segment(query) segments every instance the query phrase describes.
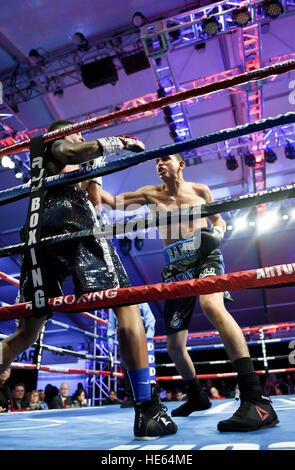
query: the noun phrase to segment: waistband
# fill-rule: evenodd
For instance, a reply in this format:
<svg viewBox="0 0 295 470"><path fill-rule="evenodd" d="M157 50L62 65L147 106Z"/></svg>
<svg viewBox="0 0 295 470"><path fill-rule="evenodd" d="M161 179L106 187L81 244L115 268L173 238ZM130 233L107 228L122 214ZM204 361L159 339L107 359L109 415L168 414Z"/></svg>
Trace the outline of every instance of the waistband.
<svg viewBox="0 0 295 470"><path fill-rule="evenodd" d="M197 255L200 255L200 251L195 248L195 238L194 237L185 240L181 240L169 245L164 248L164 256L166 265L170 265L184 260L189 259Z"/></svg>
<svg viewBox="0 0 295 470"><path fill-rule="evenodd" d="M87 200L84 191L82 191L80 187L72 185L59 185L51 187L47 188L45 197L62 198L69 198L75 200L81 199Z"/></svg>

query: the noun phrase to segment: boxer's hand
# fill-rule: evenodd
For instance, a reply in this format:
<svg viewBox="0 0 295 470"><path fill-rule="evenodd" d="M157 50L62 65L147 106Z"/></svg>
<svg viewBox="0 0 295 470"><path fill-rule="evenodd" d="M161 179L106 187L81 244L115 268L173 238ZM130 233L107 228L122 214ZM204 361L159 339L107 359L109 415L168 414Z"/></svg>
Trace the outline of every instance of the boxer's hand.
<svg viewBox="0 0 295 470"><path fill-rule="evenodd" d="M218 248L220 244L222 239L221 235L218 229L218 231L213 228L202 228L201 231L201 244L199 249L202 255L207 256L212 251Z"/></svg>
<svg viewBox="0 0 295 470"><path fill-rule="evenodd" d="M121 136L117 137L109 137L97 139L98 144L101 150L101 155L105 156L113 154L119 155L124 151L128 150L134 152L139 152L145 150L145 145L135 137L127 136Z"/></svg>

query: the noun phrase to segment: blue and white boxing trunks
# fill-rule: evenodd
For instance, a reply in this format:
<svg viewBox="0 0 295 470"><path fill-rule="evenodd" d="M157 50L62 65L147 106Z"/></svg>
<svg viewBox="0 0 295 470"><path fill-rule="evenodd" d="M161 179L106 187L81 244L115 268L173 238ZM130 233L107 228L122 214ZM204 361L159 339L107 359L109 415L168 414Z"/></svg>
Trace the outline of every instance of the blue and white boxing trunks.
<svg viewBox="0 0 295 470"><path fill-rule="evenodd" d="M195 246L194 238L179 241L165 247L164 254L166 265L162 272L163 282L171 282L180 281L211 276L221 275L225 273L223 257L219 249L212 250L205 258ZM188 329L194 309L196 300L196 296L191 297L165 300L164 313L165 328L167 335L173 334L179 331ZM224 300L234 302L229 292L224 292Z"/></svg>

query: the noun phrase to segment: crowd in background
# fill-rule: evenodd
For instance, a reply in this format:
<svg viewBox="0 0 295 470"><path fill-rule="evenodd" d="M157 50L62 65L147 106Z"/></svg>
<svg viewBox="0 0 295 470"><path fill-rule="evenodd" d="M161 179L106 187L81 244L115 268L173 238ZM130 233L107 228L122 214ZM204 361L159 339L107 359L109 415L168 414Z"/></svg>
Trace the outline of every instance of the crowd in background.
<svg viewBox="0 0 295 470"><path fill-rule="evenodd" d="M77 384L77 388L72 397L69 393L69 385L66 383L62 383L59 388L50 384L46 385L45 390L36 390L26 391L24 383L16 383L11 391L6 382L8 381L11 373L10 368L0 375L0 412L15 411L25 411L55 409L87 407L89 402L86 392L81 383ZM266 396L295 394L295 373L282 373L280 374L272 374L260 376L261 383L263 388L264 393ZM206 391L211 400L226 399L226 398L239 399L239 390L234 378L219 378L214 380L210 379L200 381L203 389ZM160 397L161 401L186 401L185 391L181 387L181 381L175 389L160 387ZM110 390L107 398L103 400L102 405L120 404L122 408L133 406L133 404L129 403L126 396L121 399L117 397L115 391Z"/></svg>

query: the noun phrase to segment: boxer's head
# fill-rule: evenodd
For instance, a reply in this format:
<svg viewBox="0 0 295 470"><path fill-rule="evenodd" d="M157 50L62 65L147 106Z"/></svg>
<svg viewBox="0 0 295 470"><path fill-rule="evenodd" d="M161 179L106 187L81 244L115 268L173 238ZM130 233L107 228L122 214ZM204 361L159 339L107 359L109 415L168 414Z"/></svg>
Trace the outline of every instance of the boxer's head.
<svg viewBox="0 0 295 470"><path fill-rule="evenodd" d="M175 179L180 176L182 176L182 174L185 164L182 153L176 153L178 154L173 154L165 157L161 157L156 159L156 165L158 176L164 181L168 179Z"/></svg>

